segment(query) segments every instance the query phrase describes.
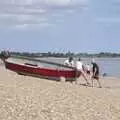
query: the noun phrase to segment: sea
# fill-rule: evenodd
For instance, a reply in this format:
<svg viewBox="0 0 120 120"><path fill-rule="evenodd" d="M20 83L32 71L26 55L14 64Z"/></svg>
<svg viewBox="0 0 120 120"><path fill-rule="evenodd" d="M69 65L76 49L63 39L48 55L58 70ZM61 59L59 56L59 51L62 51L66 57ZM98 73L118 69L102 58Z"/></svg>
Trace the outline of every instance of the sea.
<svg viewBox="0 0 120 120"><path fill-rule="evenodd" d="M120 77L120 58L94 58L96 62L97 63L98 63L100 70L100 74L102 75L106 74L104 75L111 76L116 76ZM67 58L61 58L47 57L49 58L45 57L47 58L38 58L40 59L53 62L59 63L63 64L64 62ZM81 58L81 59L83 63L83 64L87 64L91 65L91 58ZM74 58L74 60L75 62L77 58Z"/></svg>

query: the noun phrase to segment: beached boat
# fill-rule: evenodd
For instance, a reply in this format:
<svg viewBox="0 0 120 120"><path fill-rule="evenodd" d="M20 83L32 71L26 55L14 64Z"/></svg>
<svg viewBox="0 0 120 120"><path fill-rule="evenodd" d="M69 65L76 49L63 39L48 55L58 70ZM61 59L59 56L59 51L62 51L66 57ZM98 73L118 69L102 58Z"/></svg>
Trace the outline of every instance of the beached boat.
<svg viewBox="0 0 120 120"><path fill-rule="evenodd" d="M19 74L24 75L28 75L37 77L50 79L59 80L62 78L65 78L67 80L75 80L76 75L75 74L75 69L71 67L66 66L62 64L55 63L41 60L26 58L23 59L28 60L32 60L36 62L44 63L45 64L49 64L57 67L48 67L42 66L42 64L27 62L29 61L25 62L24 60L20 60L24 62L17 62L12 59L7 59L5 62L5 67L10 70L18 73Z"/></svg>

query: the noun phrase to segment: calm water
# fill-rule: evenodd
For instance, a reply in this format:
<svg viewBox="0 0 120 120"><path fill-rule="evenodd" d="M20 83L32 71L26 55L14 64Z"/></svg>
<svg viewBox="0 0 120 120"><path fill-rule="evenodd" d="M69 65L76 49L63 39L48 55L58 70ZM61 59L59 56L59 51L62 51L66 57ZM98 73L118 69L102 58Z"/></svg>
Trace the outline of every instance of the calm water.
<svg viewBox="0 0 120 120"><path fill-rule="evenodd" d="M105 73L109 74L107 75L116 76L120 76L120 58L108 58L110 59L106 58L107 59L103 58L105 59L99 59L101 60L97 59L99 60L97 61L100 67L100 70L102 74Z"/></svg>
<svg viewBox="0 0 120 120"><path fill-rule="evenodd" d="M108 74L106 75L113 76L120 76L120 58L95 58L95 59L98 64L100 68L100 72L101 74L106 73ZM63 64L65 59L66 58L41 58L43 59L54 62L61 63ZM82 59L83 63L86 63L84 64L89 63L90 63L90 59L88 58L84 58Z"/></svg>

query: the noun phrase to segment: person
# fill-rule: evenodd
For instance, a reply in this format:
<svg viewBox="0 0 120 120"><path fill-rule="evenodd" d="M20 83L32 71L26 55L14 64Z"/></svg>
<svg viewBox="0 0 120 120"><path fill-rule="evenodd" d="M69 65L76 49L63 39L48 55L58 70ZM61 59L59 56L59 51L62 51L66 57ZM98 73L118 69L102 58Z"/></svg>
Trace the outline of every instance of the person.
<svg viewBox="0 0 120 120"><path fill-rule="evenodd" d="M10 52L8 51L1 51L0 56L1 60L4 62L6 62L4 61L10 57Z"/></svg>
<svg viewBox="0 0 120 120"><path fill-rule="evenodd" d="M97 63L96 63L94 59L93 58L91 62L92 66L92 88L93 86L93 80L96 79L99 85L99 89L100 88L102 87L99 79L99 67Z"/></svg>
<svg viewBox="0 0 120 120"><path fill-rule="evenodd" d="M68 57L70 58L64 61L64 65L65 65L69 66L74 67L74 64L73 57Z"/></svg>
<svg viewBox="0 0 120 120"><path fill-rule="evenodd" d="M89 64L86 64L85 69L86 67L86 72L89 76L91 72L91 68Z"/></svg>
<svg viewBox="0 0 120 120"><path fill-rule="evenodd" d="M76 60L76 66L75 64L76 70L76 81L77 83L77 78L81 75L82 75L87 83L88 86L89 84L88 80L85 74L85 70L82 62L81 61L80 57L77 62Z"/></svg>

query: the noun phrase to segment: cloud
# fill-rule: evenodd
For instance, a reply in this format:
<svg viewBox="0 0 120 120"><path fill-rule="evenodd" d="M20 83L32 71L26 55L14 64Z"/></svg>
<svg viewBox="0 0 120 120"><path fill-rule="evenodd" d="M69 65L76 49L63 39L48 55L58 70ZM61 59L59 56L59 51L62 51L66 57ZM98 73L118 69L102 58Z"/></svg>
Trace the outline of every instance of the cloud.
<svg viewBox="0 0 120 120"><path fill-rule="evenodd" d="M13 25L13 30L22 30L23 31L24 30L25 31L29 29L29 30L33 30L37 29L42 28L53 26L53 24L45 23L37 23L39 24L36 23L34 24L18 24L14 26Z"/></svg>
<svg viewBox="0 0 120 120"><path fill-rule="evenodd" d="M20 5L33 5L44 6L48 5L49 6L67 6L72 5L70 6L77 4L81 4L79 5L84 4L86 4L87 0L1 0L0 3L1 4L5 4Z"/></svg>
<svg viewBox="0 0 120 120"><path fill-rule="evenodd" d="M87 4L87 0L0 0L0 23L1 27L5 25L6 26L5 29L7 29L7 25L8 26L12 28L21 29L26 29L31 27L31 29L35 26L34 28L38 26L43 28L43 26L45 27L51 25L56 21L64 21L63 19L66 14L71 14L77 10L83 8Z"/></svg>
<svg viewBox="0 0 120 120"><path fill-rule="evenodd" d="M97 22L101 22L104 23L102 22L107 23L120 23L120 18L113 18L107 17L109 18L97 18L96 20Z"/></svg>

